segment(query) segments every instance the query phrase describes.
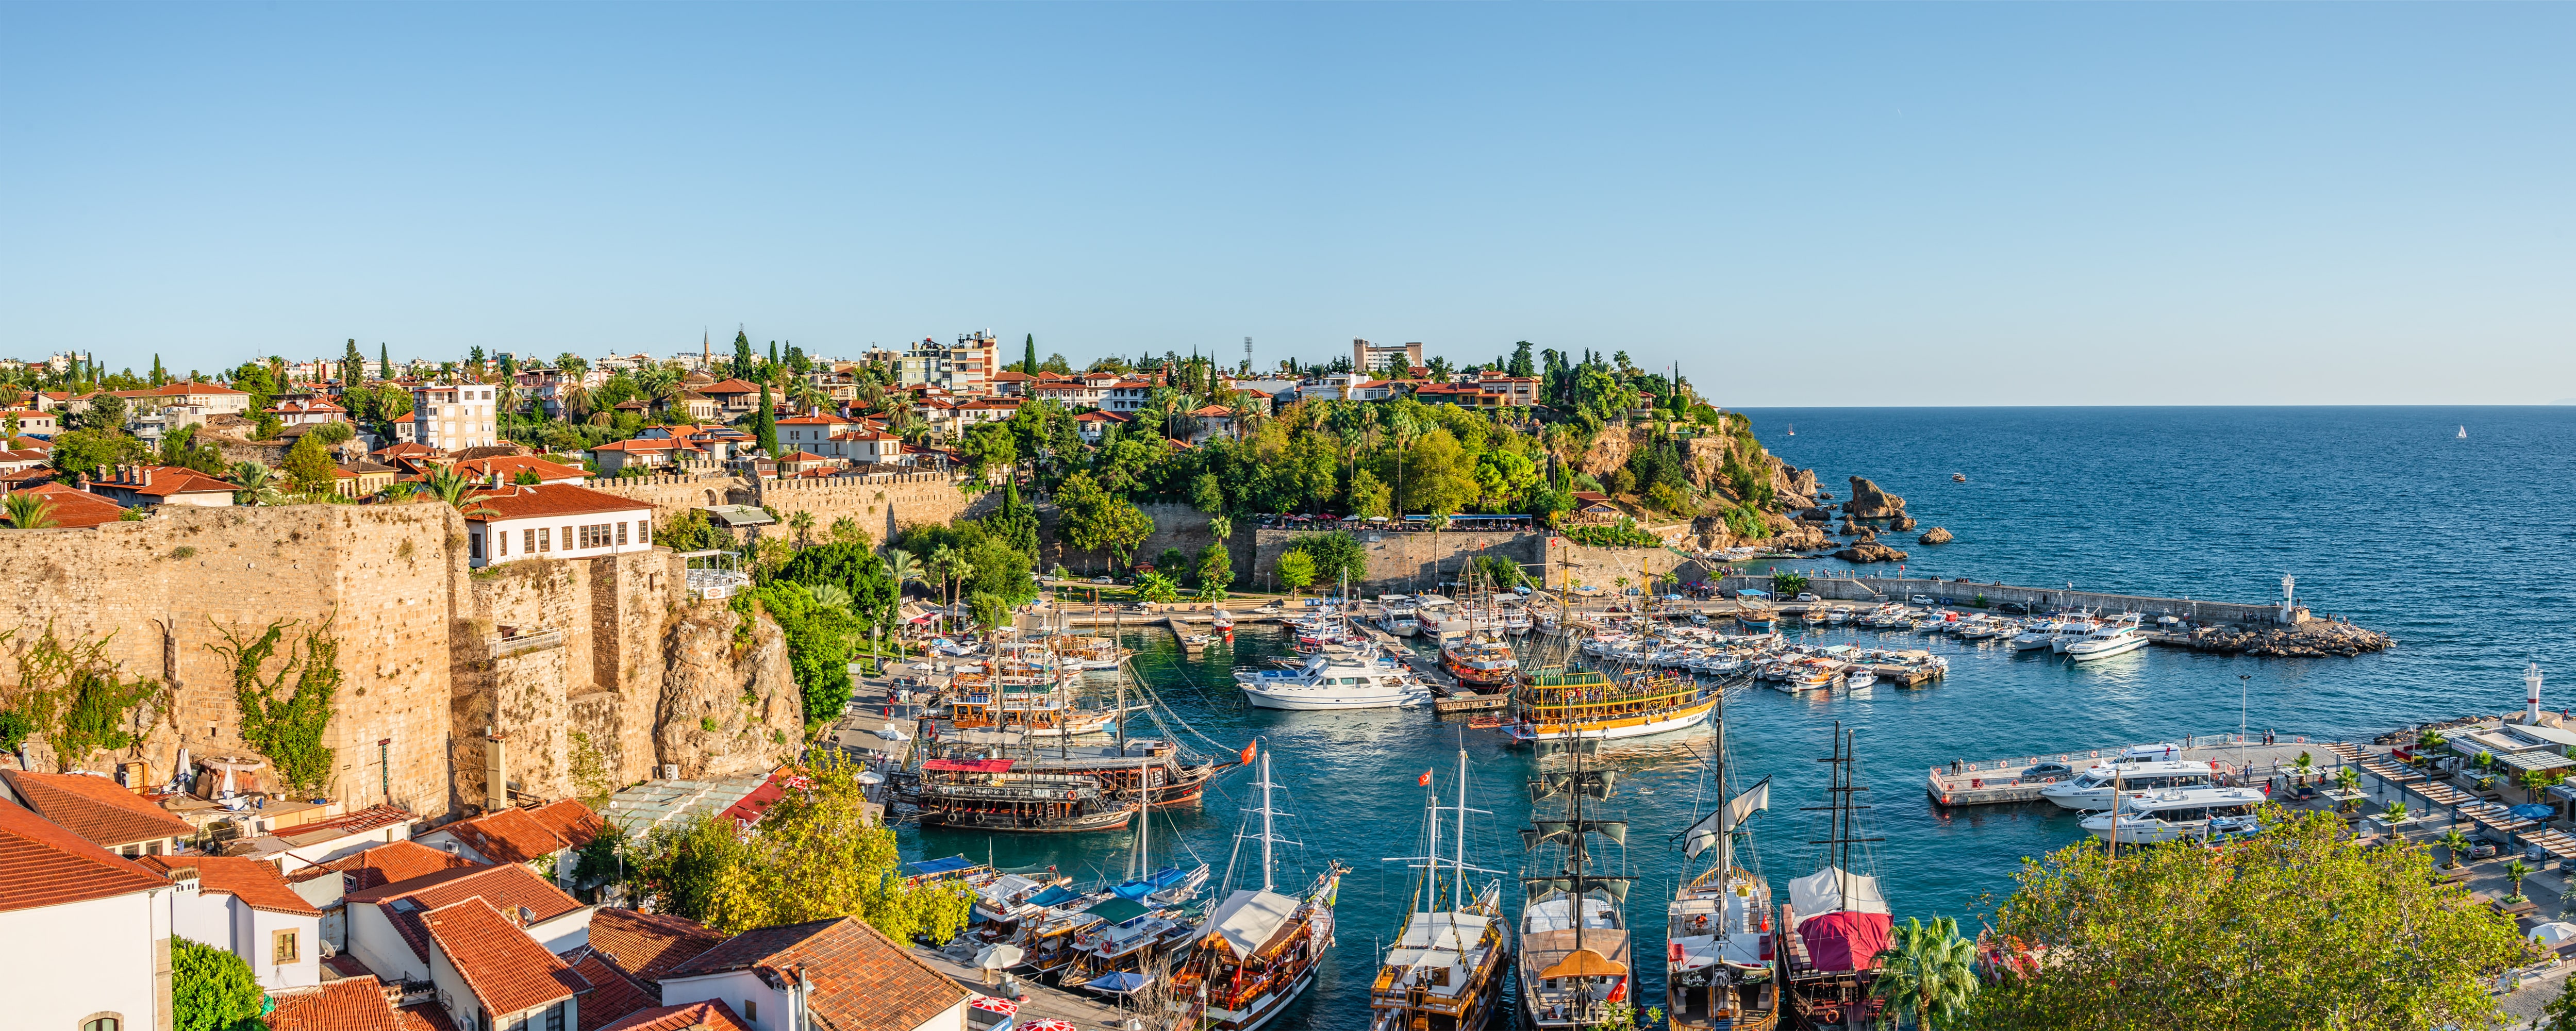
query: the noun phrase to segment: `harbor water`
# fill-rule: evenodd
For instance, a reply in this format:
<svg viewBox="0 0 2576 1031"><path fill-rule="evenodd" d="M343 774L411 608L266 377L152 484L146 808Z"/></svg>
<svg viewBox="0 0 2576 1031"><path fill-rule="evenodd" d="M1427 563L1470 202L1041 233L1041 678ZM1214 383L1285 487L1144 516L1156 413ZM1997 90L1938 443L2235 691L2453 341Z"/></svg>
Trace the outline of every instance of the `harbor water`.
<svg viewBox="0 0 2576 1031"><path fill-rule="evenodd" d="M2576 704L2569 539L2576 534L2576 408L1754 409L1755 427L1770 448L1842 498L1847 475L1866 475L1957 541L1934 548L1891 533L1910 573L2236 601L2276 598L2283 574L2295 575L2303 604L2396 636L2395 650L2356 658L2255 660L2153 648L2077 667L2050 656L1899 632L1836 629L1811 635L1829 641L1933 648L1951 659L1949 678L1923 690L1792 696L1757 685L1727 698L1728 747L1738 785L1773 778L1772 810L1751 820L1761 867L1777 889L1816 867L1822 787L1834 723L1857 729L1873 866L1898 917L1958 916L1968 929L2007 891L2021 860L2080 839L2074 820L2045 804L1939 811L1924 797L1924 772L1935 765L2250 729L2333 739L2374 735L2406 722L2519 708L2525 662L2570 680L2543 700L2553 708ZM1339 943L1315 988L1276 1026L1361 1029L1379 942L1398 928L1412 871L1380 858L1418 854L1425 770L1448 792L1462 739L1471 761L1470 805L1494 812L1470 825L1470 863L1515 871L1531 756L1424 710L1326 713L1247 709L1228 672L1289 652L1277 628L1242 627L1234 645L1188 659L1162 629L1128 633L1144 673L1190 729L1171 727L1189 745L1213 754L1268 739L1288 811L1278 884L1300 888L1328 858L1354 866L1339 899ZM1703 729L1605 745L1605 760L1627 774L1612 808L1633 823L1624 863L1638 881L1628 907L1645 1003L1660 1001L1661 908L1686 864L1668 838L1714 801L1700 787L1711 734ZM1052 864L1084 881L1119 873L1129 834L993 836L904 829L906 858L962 853L1006 865ZM1156 815L1154 848L1226 867L1253 778L1239 771L1220 781L1202 809ZM1830 559L1750 563L1749 568L1849 569ZM1160 733L1140 717L1130 733Z"/></svg>

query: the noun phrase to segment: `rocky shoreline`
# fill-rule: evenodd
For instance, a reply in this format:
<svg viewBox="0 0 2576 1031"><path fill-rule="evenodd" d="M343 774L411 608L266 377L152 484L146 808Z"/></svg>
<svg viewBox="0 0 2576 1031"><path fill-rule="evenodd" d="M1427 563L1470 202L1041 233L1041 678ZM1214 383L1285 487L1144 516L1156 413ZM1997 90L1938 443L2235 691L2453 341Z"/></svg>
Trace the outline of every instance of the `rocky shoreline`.
<svg viewBox="0 0 2576 1031"><path fill-rule="evenodd" d="M2195 650L2262 657L2349 657L2386 650L2397 642L2387 635L2345 623L2321 620L2304 623L2294 628L2236 629L2221 627L2202 627L2192 632L2188 641Z"/></svg>

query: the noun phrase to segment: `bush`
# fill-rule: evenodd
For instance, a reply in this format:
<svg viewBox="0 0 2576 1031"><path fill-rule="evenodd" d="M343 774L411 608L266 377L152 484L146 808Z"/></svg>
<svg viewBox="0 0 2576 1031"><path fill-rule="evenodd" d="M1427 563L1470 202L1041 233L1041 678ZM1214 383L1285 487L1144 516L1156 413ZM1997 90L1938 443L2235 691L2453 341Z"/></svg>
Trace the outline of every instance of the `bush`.
<svg viewBox="0 0 2576 1031"><path fill-rule="evenodd" d="M259 1031L267 1026L259 1018L266 999L248 965L232 952L175 936L171 939L172 965L171 999L174 1031ZM318 948L319 942L299 942L299 948Z"/></svg>
<svg viewBox="0 0 2576 1031"><path fill-rule="evenodd" d="M1563 534L1578 543L1596 547L1659 547L1663 544L1661 540L1637 527L1633 519L1624 516L1615 524L1570 527Z"/></svg>
<svg viewBox="0 0 2576 1031"><path fill-rule="evenodd" d="M1692 503L1688 497L1668 483L1657 482L1650 487L1645 496L1646 503L1659 510L1675 513L1688 512Z"/></svg>

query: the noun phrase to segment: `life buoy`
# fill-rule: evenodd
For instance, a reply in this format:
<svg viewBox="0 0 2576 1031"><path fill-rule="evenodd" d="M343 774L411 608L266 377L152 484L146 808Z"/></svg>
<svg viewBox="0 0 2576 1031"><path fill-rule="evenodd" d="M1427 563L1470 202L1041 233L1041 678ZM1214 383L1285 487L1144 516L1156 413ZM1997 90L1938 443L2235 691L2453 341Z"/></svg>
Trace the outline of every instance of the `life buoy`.
<svg viewBox="0 0 2576 1031"><path fill-rule="evenodd" d="M2043 785L2055 783L2056 778L2054 776L2044 778L2041 782Z"/></svg>

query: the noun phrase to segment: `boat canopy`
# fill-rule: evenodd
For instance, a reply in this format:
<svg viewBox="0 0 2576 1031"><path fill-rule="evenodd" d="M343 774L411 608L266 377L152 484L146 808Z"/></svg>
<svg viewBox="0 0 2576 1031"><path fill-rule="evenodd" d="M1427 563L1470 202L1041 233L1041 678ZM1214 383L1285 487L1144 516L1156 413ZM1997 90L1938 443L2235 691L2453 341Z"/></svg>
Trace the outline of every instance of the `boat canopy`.
<svg viewBox="0 0 2576 1031"><path fill-rule="evenodd" d="M1806 947L1814 969L1825 971L1861 971L1875 968L1879 954L1886 949L1890 939L1891 919L1883 910L1878 912L1831 912L1802 920L1797 930Z"/></svg>
<svg viewBox="0 0 2576 1031"><path fill-rule="evenodd" d="M914 876L930 876L955 872L979 865L961 854L946 858L927 860L906 864L905 868L908 874Z"/></svg>
<svg viewBox="0 0 2576 1031"><path fill-rule="evenodd" d="M1123 994L1138 991L1151 983L1153 979L1141 973L1129 972L1114 972L1102 976L1084 984L1085 988L1101 991Z"/></svg>
<svg viewBox="0 0 2576 1031"><path fill-rule="evenodd" d="M1087 912L1111 924L1120 924L1150 912L1149 908L1139 902L1124 898L1111 898L1092 906Z"/></svg>
<svg viewBox="0 0 2576 1031"><path fill-rule="evenodd" d="M1253 955L1285 926L1295 914L1298 904L1296 899L1269 891L1253 890L1237 890L1210 918L1210 926L1241 958Z"/></svg>
<svg viewBox="0 0 2576 1031"><path fill-rule="evenodd" d="M1113 893L1123 898L1141 901L1151 894L1181 882L1188 877L1188 871L1174 866L1160 869L1144 877L1129 880L1110 888Z"/></svg>
<svg viewBox="0 0 2576 1031"><path fill-rule="evenodd" d="M946 772L976 772L997 773L1010 771L1016 760L1008 759L988 759L968 760L934 759L924 763L922 768L927 771Z"/></svg>
<svg viewBox="0 0 2576 1031"><path fill-rule="evenodd" d="M1027 904L1043 907L1052 907L1081 898L1081 894L1070 890L1061 885L1051 885L1045 890L1025 900Z"/></svg>
<svg viewBox="0 0 2576 1031"><path fill-rule="evenodd" d="M1790 881L1790 896L1792 911L1799 923L1829 913L1846 910L1884 915L1890 912L1874 877L1845 872L1828 865L1817 873ZM1851 899L1847 905L1843 895L1845 883L1850 887Z"/></svg>

